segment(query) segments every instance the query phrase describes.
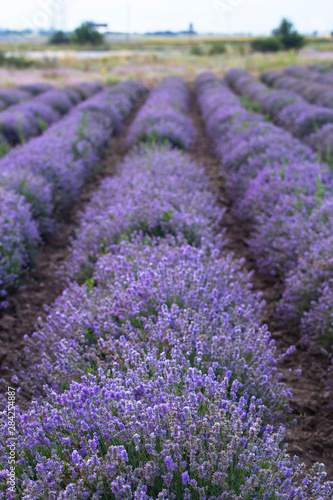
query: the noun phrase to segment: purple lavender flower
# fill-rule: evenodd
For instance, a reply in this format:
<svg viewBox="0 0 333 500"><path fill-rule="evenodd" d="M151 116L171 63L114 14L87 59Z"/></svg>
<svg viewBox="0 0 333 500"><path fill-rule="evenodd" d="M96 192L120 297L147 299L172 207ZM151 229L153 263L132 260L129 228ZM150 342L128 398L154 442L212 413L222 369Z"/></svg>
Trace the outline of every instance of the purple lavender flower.
<svg viewBox="0 0 333 500"><path fill-rule="evenodd" d="M0 91L0 99L3 103L3 105L2 109L6 109L4 108L26 101L31 98L31 94L29 92L17 89L6 90L2 89Z"/></svg>
<svg viewBox="0 0 333 500"><path fill-rule="evenodd" d="M166 142L174 146L184 149L191 149L193 145L195 136L195 130L192 123L186 115L189 104L189 91L184 81L177 77L168 77L151 92L145 104L140 111L131 127L127 141L129 145L140 142L155 143L162 143Z"/></svg>
<svg viewBox="0 0 333 500"><path fill-rule="evenodd" d="M315 464L302 483L298 478L305 470L296 457L292 461L282 447L284 428L272 425L272 419L279 417L279 405L289 393L276 374L275 348L266 327L260 326L261 296L252 294L248 275L230 255L221 252L218 230L221 213L202 170L183 153L165 148L146 148L137 148L128 156L115 178L104 182L82 217L81 234L72 242L74 264L71 274L83 263L91 264L91 272L82 285L72 282L57 301L46 320L27 343L27 371L20 374L34 391L36 399L23 411L17 410L17 446L20 450L17 472L18 487L25 498L130 498L148 500L179 498L215 500L219 498L307 498L309 490L323 500L331 498L333 485L325 479L323 465ZM219 149L224 156L235 135L237 140L252 140L258 132L281 140L291 138L285 132L280 136L275 128L263 128L261 115L241 112L241 104L231 92L211 75L205 75L198 80L202 112L210 127L216 148L222 141L218 134L223 130L226 144ZM304 181L298 165L286 170L280 163L272 183L282 191L275 196L286 197L297 215L301 204L311 211L306 201L319 200L330 188L329 177L315 169L311 174L316 183ZM8 421L4 415L1 422L3 432L0 439L0 492L8 477ZM101 118L97 97L93 105L86 107L80 132L82 141L90 141L85 128L95 116ZM240 165L232 159L229 166L236 172ZM113 121L106 111L104 125Z"/></svg>
<svg viewBox="0 0 333 500"><path fill-rule="evenodd" d="M48 91L55 89L52 85L44 82L33 82L35 83L26 84L19 86L18 89L22 91L29 92L31 95L36 96Z"/></svg>
<svg viewBox="0 0 333 500"><path fill-rule="evenodd" d="M42 136L33 139L26 144L11 150L11 152L0 160L0 187L13 192L11 196L15 197L14 192L24 196L28 204L18 204L18 217L22 210L21 205L27 208L27 218L33 216L40 232L44 235L52 231L54 218L77 196L81 187L91 173L99 158L99 153L111 135L118 129L124 113L124 103L128 98L127 113L133 108L134 100L133 95L127 96L132 88L134 95L138 95L145 90L141 83L133 83L116 90L107 90L99 96L91 98L95 104L98 99L101 106L104 101L104 108L98 112L89 107L89 101L85 110L77 108L64 119L50 127ZM10 266L16 269L11 274L7 270L9 265L4 259L0 264L0 273L9 274L13 277L3 280L3 285L16 283L21 272L31 262L30 240L21 237L18 255L23 256L19 259L15 257L16 267L11 262ZM9 253L13 252L11 239L6 250L6 237L2 242L3 252ZM36 231L31 230L31 240L36 241ZM105 118L105 110L111 112ZM25 254L22 249L26 245Z"/></svg>
<svg viewBox="0 0 333 500"><path fill-rule="evenodd" d="M319 163L309 149L280 128L267 123L262 115L241 111L241 102L212 75L198 78L199 103L217 154L228 173L226 184L229 194L235 201L234 211L238 217L246 220L252 229L248 242L256 258L259 268L286 278L286 289L279 311L280 317L297 319L301 323L303 339L307 341L318 340L328 348L332 345L332 318L331 293L332 269L330 256L332 231L329 210L333 187L332 177L328 167ZM316 108L300 101L290 104L293 93L284 91L267 91L250 76L242 70L233 70L228 75L228 80L239 92L256 98L257 102L278 122L286 121L286 125L297 135L303 135L309 131L318 117ZM329 158L332 125L328 124L307 138L307 142L315 149L317 141L321 141L322 155ZM315 110L313 115L309 112L302 114L302 110Z"/></svg>
<svg viewBox="0 0 333 500"><path fill-rule="evenodd" d="M32 219L29 207L22 196L18 196L11 192L0 188L0 295L3 299L7 290L17 283L17 280L23 269L31 264L37 249L40 240L36 224Z"/></svg>

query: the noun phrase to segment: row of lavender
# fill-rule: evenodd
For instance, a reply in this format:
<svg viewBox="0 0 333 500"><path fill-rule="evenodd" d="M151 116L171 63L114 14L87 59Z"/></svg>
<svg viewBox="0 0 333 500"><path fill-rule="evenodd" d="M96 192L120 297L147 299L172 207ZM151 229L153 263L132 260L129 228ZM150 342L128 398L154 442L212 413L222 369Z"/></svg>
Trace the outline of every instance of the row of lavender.
<svg viewBox="0 0 333 500"><path fill-rule="evenodd" d="M298 482L304 468L280 450L283 428L276 430L267 422L278 413L278 407L287 393L276 372L274 356L275 348L265 327L260 326L261 299L250 292L248 276L234 260L218 250L218 228L221 215L203 171L182 152L159 145L145 146L133 150L119 167L115 177L104 181L83 215L69 265L70 273L88 278L82 286L72 281L58 300L45 323L28 342L29 372L22 374L26 384L33 384L35 394L41 396L18 416L16 445L20 452L16 468L19 498L40 499L133 499L140 500L175 499L225 500L330 498L333 484L324 481L325 474L318 464ZM154 93L157 107L160 98L170 99L177 86L178 99L185 105L189 93L180 79L168 79ZM8 475L7 424L4 420L4 436L1 440L0 476L4 485ZM148 106L142 110L128 137L131 143L145 112L149 115L154 98L150 97ZM192 128L187 139L182 128L180 137L189 145Z"/></svg>
<svg viewBox="0 0 333 500"><path fill-rule="evenodd" d="M332 179L329 167L321 164L321 179L319 175L319 165L316 161L316 179L301 162L298 167L301 176L305 175L302 183L298 178L294 186L294 191L307 192L303 186L312 183L317 199L315 205L309 201L300 203L299 209L303 212L302 219L304 223L298 222L296 226L302 229L300 234L295 227L295 234L302 238L302 244L298 247L297 259L292 260L296 269L288 274L286 280L286 291L281 305L281 309L287 317L297 318L301 320L304 332L308 335L312 332L315 336L319 335L326 347L332 348L333 328L332 323L333 303L331 297L331 286L330 253L332 230L330 220L330 215L332 195ZM332 121L333 112L317 106L308 104L299 96L291 91L278 90L272 91L258 82L251 76L242 70L231 70L227 76L228 83L240 94L245 95L255 102L277 123L299 137L316 151L320 151L328 160L332 159L331 152L333 148L333 124L322 125L328 121ZM322 237L322 241L317 240Z"/></svg>
<svg viewBox="0 0 333 500"><path fill-rule="evenodd" d="M333 110L324 107L311 104L304 100L297 92L289 90L271 90L251 76L245 71L241 69L234 69L229 72L227 76L227 80L230 86L235 89L237 93L247 96L251 101L255 101L265 113L267 113L275 123L288 130L294 135L302 140L319 153L321 157L329 162L333 161Z"/></svg>
<svg viewBox="0 0 333 500"><path fill-rule="evenodd" d="M5 296L8 289L16 284L23 269L33 261L42 236L52 231L54 219L72 203L98 163L100 152L112 134L118 132L122 121L145 94L146 90L140 82L124 82L116 88L104 90L77 106L67 117L50 127L42 136L33 139L26 144L13 149L8 155L0 160L0 284L1 295Z"/></svg>
<svg viewBox="0 0 333 500"><path fill-rule="evenodd" d="M298 93L291 90L271 90L265 85L259 82L244 70L240 69L234 69L229 71L226 78L228 83L237 93L248 96L250 100L258 103L263 111L269 115L277 124L288 130L294 135L304 141L309 143L316 148L315 138L327 127L333 129L333 111L324 107L311 104L304 100Z"/></svg>
<svg viewBox="0 0 333 500"><path fill-rule="evenodd" d="M23 85L13 89L0 89L0 112L7 108L13 105L26 101L32 97L43 93L54 88L52 85L44 83L36 83L30 84Z"/></svg>
<svg viewBox="0 0 333 500"><path fill-rule="evenodd" d="M31 99L35 96L40 96L42 93L53 90L55 88L48 84L36 83L38 84L31 84L9 90L4 89L0 90L0 117L2 116L7 124L7 125L11 124L13 130L13 124L15 124L15 116L16 118L16 132L20 140L23 140L22 133L17 120L17 111L15 114L15 110L19 104L27 101ZM9 139L11 138L4 135L1 125L0 130L0 157L4 156L10 149L11 145ZM7 120L6 117L6 113L1 112L8 108L14 110L14 118L12 113L7 114ZM39 129L42 125L41 120ZM13 136L13 132L12 130L11 136ZM20 106L18 108L20 111Z"/></svg>
<svg viewBox="0 0 333 500"><path fill-rule="evenodd" d="M323 122L321 117L324 117L323 110L317 106L326 107L333 109L333 103L332 74L328 74L323 76L330 77L326 83L321 82L325 79L322 77L320 82L304 81L289 75L288 76L267 74L262 74L262 81L277 88L283 89L301 94L305 99L317 105L315 110L313 107L312 112L314 122L313 133L307 139L308 144L319 152L322 157L331 164L333 161L333 125L330 117L326 114Z"/></svg>
<svg viewBox="0 0 333 500"><path fill-rule="evenodd" d="M38 136L51 125L59 120L62 116L70 111L75 105L99 91L104 87L100 84L89 84L85 83L72 88L70 87L63 90L56 89L48 90L19 104L13 105L4 111L0 112L0 156L6 154L12 146L24 143L34 137Z"/></svg>
<svg viewBox="0 0 333 500"><path fill-rule="evenodd" d="M333 108L333 80L331 81L333 71L330 75L329 74L321 75L320 80L315 79L312 77L312 73L308 68L296 67L288 67L282 72L270 70L262 73L261 78L262 82L277 89L288 90L301 94L305 99L314 104L326 107ZM330 76L329 83L325 82L325 77Z"/></svg>
<svg viewBox="0 0 333 500"><path fill-rule="evenodd" d="M323 84L329 87L333 85L333 65L309 64L311 65L303 66L293 65L286 68L283 71L286 75L291 76L298 78L302 78Z"/></svg>
<svg viewBox="0 0 333 500"><path fill-rule="evenodd" d="M188 91L182 80L174 77L168 77L152 91L145 106L139 114L129 133L128 141L128 145L133 145L138 142L144 142L150 144L166 142L176 147L187 149L191 149L193 145L195 137L195 130L191 121L186 115L189 109L190 100Z"/></svg>
<svg viewBox="0 0 333 500"><path fill-rule="evenodd" d="M331 323L333 308L331 285L332 209L333 179L325 166L317 161L313 151L282 129L268 122L264 116L244 109L240 101L225 85L211 74L197 81L200 106L218 156L229 173L227 187L230 195L235 202L236 215L249 223L252 229L249 245L255 255L260 269L280 276L285 280L285 292L279 308L280 315L288 320L295 319L301 321L304 337L318 338L327 348L331 347L333 333Z"/></svg>

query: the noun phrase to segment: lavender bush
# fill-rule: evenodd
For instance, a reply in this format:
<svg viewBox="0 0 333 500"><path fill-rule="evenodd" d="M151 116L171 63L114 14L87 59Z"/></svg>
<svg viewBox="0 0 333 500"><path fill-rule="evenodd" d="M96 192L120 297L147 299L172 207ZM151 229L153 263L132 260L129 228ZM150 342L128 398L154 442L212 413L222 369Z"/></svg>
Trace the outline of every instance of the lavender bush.
<svg viewBox="0 0 333 500"><path fill-rule="evenodd" d="M308 136L306 140L307 144L315 150L317 150L321 158L326 161L332 166L333 160L333 124L326 124L319 130Z"/></svg>
<svg viewBox="0 0 333 500"><path fill-rule="evenodd" d="M22 270L30 264L36 253L37 247L40 242L39 235L36 223L32 219L29 205L25 202L24 198L2 188L0 188L0 302L2 306L5 305L4 300L7 290L15 285Z"/></svg>
<svg viewBox="0 0 333 500"><path fill-rule="evenodd" d="M309 473L282 449L283 429L269 422L278 415L288 393L276 372L275 348L265 327L260 326L261 298L251 293L248 276L230 255L223 255L219 249L218 222L221 215L202 170L183 153L165 148L140 147L130 154L113 180L105 180L83 216L77 239L72 242L71 274L88 262L92 272L84 284L71 283L53 307L48 318L27 342L28 372L21 373L37 396L24 413L18 410L17 434L20 453L17 469L18 498L42 499L125 498L153 500L161 499L236 500L291 498L303 499L314 497L329 500L333 484L326 482L323 467L317 463ZM9 429L4 418L0 449L1 496L6 496L4 484L8 476L6 440ZM96 102L91 112L96 113L99 106Z"/></svg>
<svg viewBox="0 0 333 500"><path fill-rule="evenodd" d="M162 143L166 142L179 148L186 149L190 149L193 145L195 137L195 130L192 123L186 115L189 107L189 91L184 81L178 77L168 77L151 92L145 104L140 111L131 127L128 139L128 144L132 145L139 142L158 143Z"/></svg>
<svg viewBox="0 0 333 500"><path fill-rule="evenodd" d="M136 152L128 157L120 167L116 176L105 180L88 205L77 231L77 237L73 244L73 256L68 267L71 273L88 275L90 267L100 254L108 251L111 244L118 243L123 236L130 238L133 234L140 233L145 236L156 237L163 237L170 234L178 238L185 238L191 244L200 244L201 239L214 240L214 232L219 220L219 212L215 207L208 186L208 181L201 170L179 151L143 149L141 153ZM172 181L173 187L171 191L169 187Z"/></svg>
<svg viewBox="0 0 333 500"><path fill-rule="evenodd" d="M26 101L31 98L31 94L29 92L17 89L13 89L9 90L1 89L0 91L1 111L6 108L13 105Z"/></svg>
<svg viewBox="0 0 333 500"><path fill-rule="evenodd" d="M31 364L30 371L24 375L44 397L30 404L27 411L18 415L18 446L21 452L17 469L20 498L108 498L159 499L163 498L228 499L322 498L328 500L332 491L332 484L325 481L324 469L318 463L307 475L295 457L292 462L285 450L281 450L283 430L268 423L288 394L275 369L274 348L266 328L260 326L261 300L250 292L248 276L230 256L222 255L213 243L208 244L217 229L213 222L219 215L207 182L200 169L183 154L163 148L154 150L139 149L130 155L116 178L118 190L112 190L105 184L100 187L101 202L94 198L83 220L84 225L94 213L97 224L119 215L113 209L116 193L123 197L124 217L118 230L123 235L117 243L106 242L102 256L96 255L92 277L83 285L72 283L55 305L48 318L27 345ZM155 186L146 190L161 203L168 199L181 205L181 218L168 212L162 220L169 229L156 236L148 234L155 225L157 205L146 206L146 193L135 194L140 188L139 176L154 179ZM88 257L103 236L86 230L84 248L80 239L72 243ZM152 212L148 219L147 230L129 234L127 220L137 220L141 212L148 214ZM196 224L196 246L190 245L182 228L181 220ZM5 441L1 440L0 475L5 483L7 473ZM132 181L134 203L130 205L127 191ZM8 429L4 421L4 439Z"/></svg>
<svg viewBox="0 0 333 500"><path fill-rule="evenodd" d="M316 338L328 348L332 345L331 327L333 309L329 307L331 290L330 240L331 231L330 218L324 210L332 195L332 176L328 167L319 163L309 149L281 129L265 122L260 115L240 110L241 102L215 78L207 76L198 80L199 103L217 154L228 172L227 187L230 195L235 201L234 209L237 216L248 221L252 230L248 243L256 257L260 269L285 277L286 291L279 310L281 317L297 319L301 322L304 339L310 339L310 327L312 330L312 339ZM236 86L243 86L246 81L243 70L230 73L229 82ZM258 91L257 97L259 102L263 102ZM216 110L209 115L209 108ZM319 324L316 329L316 316Z"/></svg>
<svg viewBox="0 0 333 500"><path fill-rule="evenodd" d="M0 113L0 129L12 146L20 143L24 143L32 137L39 135L47 126L59 120L61 114L68 112L73 107L65 91L51 90L36 97L18 105L12 106L5 111Z"/></svg>
<svg viewBox="0 0 333 500"><path fill-rule="evenodd" d="M73 104L68 94L68 90L60 90L41 86L44 90L37 93L36 97L28 99L21 103L15 105L0 113L0 130L12 146L24 143L33 137L37 136L45 130L50 125L58 121L61 116L69 112L72 108ZM91 95L100 90L98 85L91 87ZM85 95L85 86L82 91L85 99L89 95L88 91ZM80 97L79 102L84 97Z"/></svg>
<svg viewBox="0 0 333 500"><path fill-rule="evenodd" d="M320 106L310 104L297 94L298 89L293 88L293 86L285 84L280 86L274 80L274 84L278 89L283 88L284 90L269 91L267 87L257 81L244 70L232 69L227 74L226 79L230 86L236 90L239 94L248 96L251 100L255 100L266 113L279 125L285 128L295 136L302 139L308 136L319 129L324 125L328 123L333 123L333 111ZM283 77L288 80L291 77ZM281 81L278 78L277 82Z"/></svg>
<svg viewBox="0 0 333 500"><path fill-rule="evenodd" d="M55 212L62 210L74 200L85 181L91 173L98 160L99 153L111 135L118 130L121 119L125 116L123 110L125 98L127 105L127 114L133 106L132 102L128 96L132 88L136 98L139 88L142 93L144 89L140 83L131 83L127 88L115 90L109 89L91 98L76 108L64 119L53 125L41 136L20 147L14 149L0 161L0 185L4 185L26 196L33 208L34 214L40 225L42 232L49 231L49 224ZM51 188L52 194L50 203L49 193Z"/></svg>
<svg viewBox="0 0 333 500"><path fill-rule="evenodd" d="M283 89L287 88L292 91L300 93L305 99L314 104L330 108L333 108L332 74L328 73L324 74L315 72L314 74L309 68L291 67L286 69L281 73L277 73L275 77L271 79L269 74L263 73L261 77L262 81L275 88L279 88Z"/></svg>
<svg viewBox="0 0 333 500"><path fill-rule="evenodd" d="M29 205L28 215L32 214L38 226L39 232L44 235L52 231L54 218L74 201L84 183L92 173L99 160L99 155L110 136L118 130L122 120L130 111L139 98L146 90L141 83L134 82L120 85L118 89L110 89L100 93L83 104L83 108L78 107L63 120L49 128L42 136L33 139L28 143L14 149L6 156L0 160L0 187L24 196ZM21 270L28 264L29 259L21 260ZM19 263L15 274L19 275Z"/></svg>
<svg viewBox="0 0 333 500"><path fill-rule="evenodd" d="M39 95L43 93L54 89L54 87L50 84L43 82L33 82L35 83L25 84L18 87L18 90L24 91L29 93L30 95L35 96Z"/></svg>

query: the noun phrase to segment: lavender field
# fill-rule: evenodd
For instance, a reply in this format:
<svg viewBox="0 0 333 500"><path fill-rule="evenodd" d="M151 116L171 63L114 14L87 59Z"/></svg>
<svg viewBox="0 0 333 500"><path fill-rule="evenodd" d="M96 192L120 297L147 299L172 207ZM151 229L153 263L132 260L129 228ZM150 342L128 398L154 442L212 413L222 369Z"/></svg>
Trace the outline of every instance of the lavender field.
<svg viewBox="0 0 333 500"><path fill-rule="evenodd" d="M129 80L107 87L99 83L79 83L57 89L43 82L0 91L0 331L1 424L0 447L0 498L30 500L122 499L269 500L333 500L333 88L333 67L313 65L266 71L258 77L240 68L229 69L224 78L206 71L190 82L173 75L150 87L139 80Z"/></svg>

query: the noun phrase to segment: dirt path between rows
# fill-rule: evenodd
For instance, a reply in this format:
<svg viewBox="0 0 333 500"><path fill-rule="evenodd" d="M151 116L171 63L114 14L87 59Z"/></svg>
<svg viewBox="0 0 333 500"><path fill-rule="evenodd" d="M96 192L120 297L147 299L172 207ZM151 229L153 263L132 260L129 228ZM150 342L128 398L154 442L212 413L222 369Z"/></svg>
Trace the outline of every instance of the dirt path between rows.
<svg viewBox="0 0 333 500"><path fill-rule="evenodd" d="M91 182L87 183L81 193L79 198L64 217L57 224L54 232L41 250L36 267L30 270L22 281L21 289L8 297L9 307L5 310L0 310L0 379L4 378L7 382L10 378L10 369L19 369L22 361L22 353L24 346L24 336L33 334L38 317L42 318L46 317L45 307L50 306L67 286L57 272L61 267L68 254L68 246L78 224L79 220L79 215L104 178L114 174L117 164L121 162L127 152L126 139L129 127L139 110L139 106L124 123L123 129L118 136L112 137L101 161L101 169ZM0 392L4 391L5 387L0 385Z"/></svg>
<svg viewBox="0 0 333 500"><path fill-rule="evenodd" d="M293 397L290 403L291 409L290 420L295 422L290 423L286 422L286 441L289 445L288 450L291 455L296 455L309 466L316 462L324 463L329 480L333 480L333 408L328 408L329 403L333 401L333 393L328 388L328 376L327 371L329 364L326 358L321 355L310 355L300 346L297 326L289 324L287 328L282 329L274 316L275 304L280 298L283 291L283 285L272 277L259 274L256 268L255 260L246 242L249 235L249 229L247 225L236 219L232 212L232 204L226 194L224 187L227 174L213 155L203 122L198 111L194 91L192 91L192 98L191 117L197 129L197 140L192 155L195 160L203 165L207 174L211 180L211 185L218 199L218 203L227 210L222 222L222 227L227 228L226 237L228 241L225 249L234 253L236 258L244 258L246 267L253 272L252 281L254 291L261 291L267 304L263 320L267 324L276 343L279 354L285 352L288 347L292 345L296 346L296 351L281 362L278 367L283 376L283 380L292 391ZM292 373L300 368L303 375L297 376Z"/></svg>

